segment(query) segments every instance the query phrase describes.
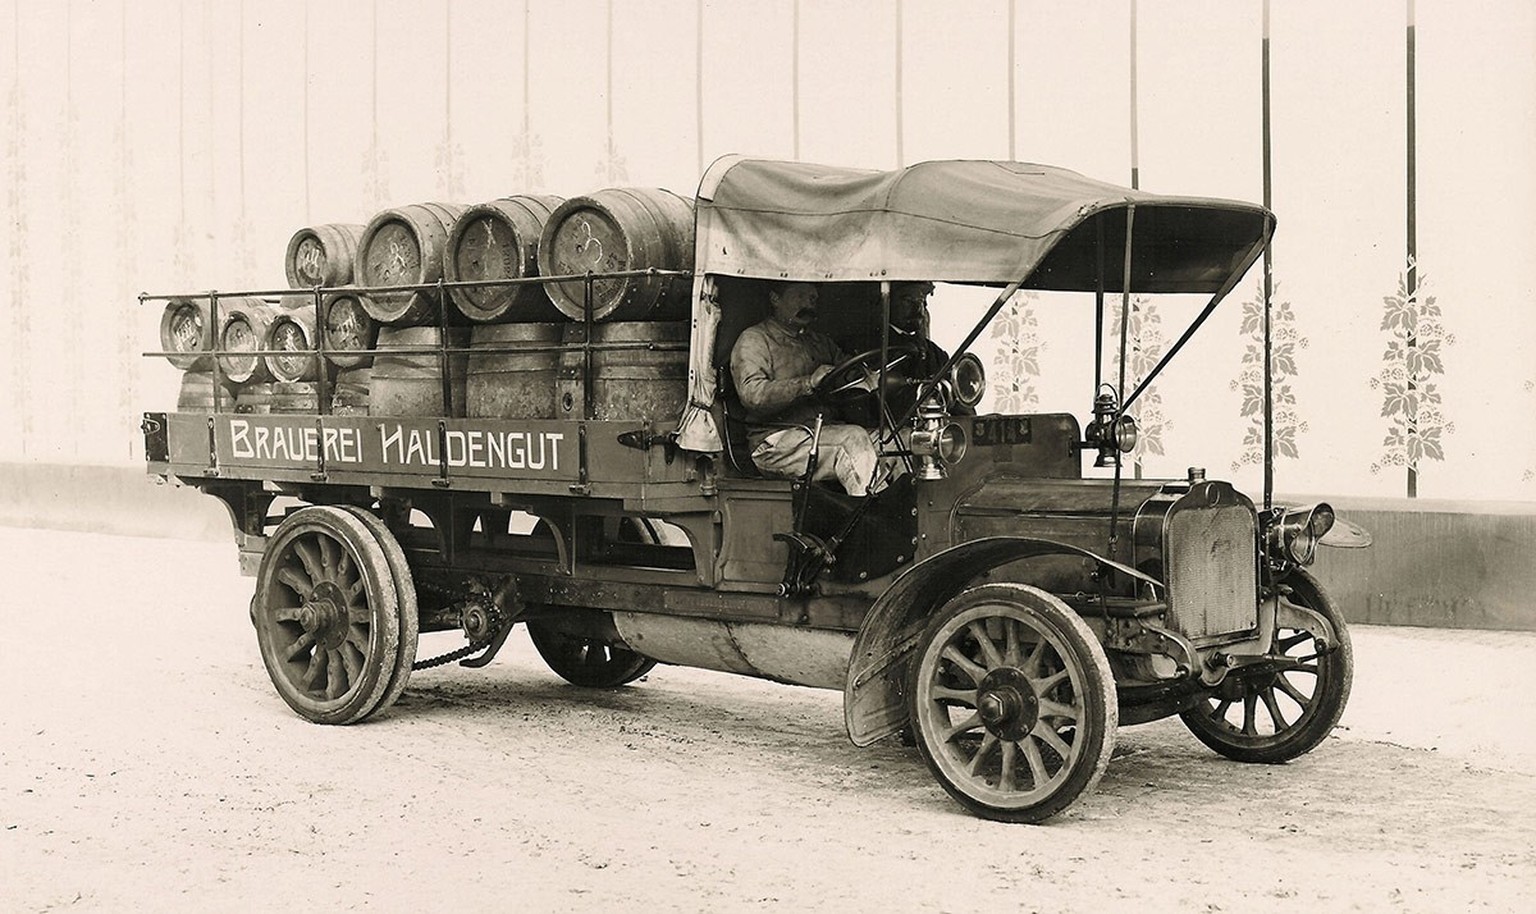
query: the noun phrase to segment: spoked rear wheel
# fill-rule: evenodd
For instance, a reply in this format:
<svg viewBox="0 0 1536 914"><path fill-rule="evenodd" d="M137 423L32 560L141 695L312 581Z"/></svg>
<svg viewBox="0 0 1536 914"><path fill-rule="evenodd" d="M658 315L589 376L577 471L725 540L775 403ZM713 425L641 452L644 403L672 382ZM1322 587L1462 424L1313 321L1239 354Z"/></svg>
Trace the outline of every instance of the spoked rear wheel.
<svg viewBox="0 0 1536 914"><path fill-rule="evenodd" d="M910 717L919 750L941 785L966 808L985 818L1011 822L1039 822L1062 811L1100 779L1113 749L1119 715L1112 674L1102 648L1078 615L1057 598L1034 587L1017 584L993 584L967 590L952 600L932 619L909 669L908 692Z"/></svg>
<svg viewBox="0 0 1536 914"><path fill-rule="evenodd" d="M362 520L369 529L384 554L394 580L399 614L399 635L396 662L384 695L368 716L384 711L394 704L408 684L417 654L419 637L419 616L414 578L398 540L381 518L362 508L351 507L346 509Z"/></svg>
<svg viewBox="0 0 1536 914"><path fill-rule="evenodd" d="M550 618L533 616L526 623L531 640L542 658L553 672L574 685L595 688L615 688L637 680L655 667L656 661L605 640L569 631ZM656 544L663 541L663 533L650 518L626 516L618 519L616 538L621 542ZM534 528L535 534L552 532L542 519Z"/></svg>
<svg viewBox="0 0 1536 914"><path fill-rule="evenodd" d="M1339 642L1320 653L1316 631L1283 627L1275 633L1275 652L1283 654L1294 664L1291 668L1242 677L1232 675L1196 706L1180 715L1184 723L1199 740L1223 756L1242 762L1283 763L1310 751L1328 737L1341 716L1351 689L1353 664L1352 647L1344 620L1312 575L1298 569L1284 581L1292 589L1288 599L1323 616L1331 623Z"/></svg>
<svg viewBox="0 0 1536 914"><path fill-rule="evenodd" d="M264 663L280 696L300 715L319 724L350 724L362 719L380 708L394 681L399 653L402 610L398 583L385 550L368 523L344 508L311 506L293 513L281 523L269 542L258 571L251 613Z"/></svg>

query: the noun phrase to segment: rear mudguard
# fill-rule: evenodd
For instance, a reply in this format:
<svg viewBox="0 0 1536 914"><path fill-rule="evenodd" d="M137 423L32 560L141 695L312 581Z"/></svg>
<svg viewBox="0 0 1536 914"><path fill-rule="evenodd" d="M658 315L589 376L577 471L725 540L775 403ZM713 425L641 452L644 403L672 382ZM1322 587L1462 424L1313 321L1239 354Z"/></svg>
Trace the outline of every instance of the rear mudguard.
<svg viewBox="0 0 1536 914"><path fill-rule="evenodd" d="M933 555L909 568L877 599L866 616L855 639L844 694L845 719L850 739L857 746L866 746L899 730L906 720L907 710L904 698L905 660L916 646L930 616L967 586L979 573L1022 559L1055 554L1082 556L1161 589L1163 583L1135 569L1083 548L1055 541L1024 537L989 537L963 543Z"/></svg>

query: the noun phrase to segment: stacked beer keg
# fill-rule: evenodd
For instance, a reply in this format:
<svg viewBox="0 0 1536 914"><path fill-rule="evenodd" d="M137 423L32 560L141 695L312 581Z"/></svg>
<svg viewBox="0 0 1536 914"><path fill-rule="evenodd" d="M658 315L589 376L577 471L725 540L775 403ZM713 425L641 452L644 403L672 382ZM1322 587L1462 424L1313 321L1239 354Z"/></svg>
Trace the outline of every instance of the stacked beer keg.
<svg viewBox="0 0 1536 914"><path fill-rule="evenodd" d="M273 299L219 296L216 328L207 299L187 298L169 301L161 322L161 344L184 373L180 409L351 415L675 421L686 402L690 280L646 271L691 271L693 264L693 206L690 199L659 189L613 188L566 200L551 196L515 195L470 206L428 202L384 210L365 225L324 224L298 230L288 244L285 268L290 288L316 291ZM603 280L540 281L541 276L634 272ZM217 373L209 352L216 341L220 352Z"/></svg>

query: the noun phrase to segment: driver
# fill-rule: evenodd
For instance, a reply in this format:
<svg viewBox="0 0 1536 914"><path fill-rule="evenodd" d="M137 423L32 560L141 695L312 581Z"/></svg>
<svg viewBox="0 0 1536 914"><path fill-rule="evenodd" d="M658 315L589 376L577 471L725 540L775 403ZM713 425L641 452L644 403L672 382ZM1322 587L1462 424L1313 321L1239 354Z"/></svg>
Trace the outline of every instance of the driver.
<svg viewBox="0 0 1536 914"><path fill-rule="evenodd" d="M770 316L742 332L732 350L729 368L744 409L753 462L764 474L794 479L804 474L811 450L810 428L823 408L814 401L813 390L845 356L828 336L812 328L817 316L818 288L807 282L780 283L769 291ZM859 497L883 490L890 467L883 467L871 432L858 425L824 420L821 430L815 480L836 478L848 494Z"/></svg>

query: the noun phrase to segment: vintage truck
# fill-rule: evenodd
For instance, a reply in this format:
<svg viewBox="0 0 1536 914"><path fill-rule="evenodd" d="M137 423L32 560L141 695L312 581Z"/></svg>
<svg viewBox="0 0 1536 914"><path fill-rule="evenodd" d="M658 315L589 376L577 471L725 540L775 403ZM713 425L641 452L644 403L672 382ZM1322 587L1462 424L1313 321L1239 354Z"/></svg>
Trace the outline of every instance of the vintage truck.
<svg viewBox="0 0 1536 914"><path fill-rule="evenodd" d="M561 359L559 406L534 417L464 415L446 391L463 338L449 333L451 281L353 291L435 294L442 332L424 353L442 367L441 415L338 414L327 395L302 412L248 411L214 396L204 408L144 415L148 473L217 497L231 512L243 571L257 578L250 613L275 690L300 715L318 723L355 724L391 706L420 665L454 660L483 667L520 621L553 671L580 687L621 687L666 662L843 691L848 737L859 747L898 735L914 744L943 788L977 816L1034 823L1058 814L1095 785L1110 760L1118 727L1177 714L1201 742L1237 761L1281 763L1319 746L1338 721L1350 691L1353 658L1344 620L1307 568L1320 541L1359 546L1369 539L1322 504L1288 507L1255 501L1195 468L1183 479L1128 479L1119 466L1137 433L1127 409L1155 374L1126 392L1123 370L1097 379L1084 426L1071 414L971 415L988 382L970 347L1018 289L1081 292L1104 347L1125 365L1126 339L1107 339L1105 317L1136 294L1197 293L1210 297L1165 364L1260 257L1275 225L1271 212L1251 203L1142 193L1048 166L996 161L939 161L879 172L727 156L705 173L693 201L691 264L675 271L637 265L608 225L608 254L584 241L557 274L502 280L504 287L557 282L581 297L582 314L555 342L528 347ZM762 477L746 452L727 361L736 335L765 315L766 290L784 280L819 283L824 323L868 344L817 388L829 410L860 408L907 471L880 494L857 499L819 481ZM625 414L603 398L604 316L639 290L687 315L668 338L629 345L673 356L673 415ZM995 287L996 298L954 353L925 359L890 331L891 285L905 280ZM467 643L445 659L417 660L418 633L458 629ZM322 331L306 355L321 361L335 343ZM337 289L297 291L319 308ZM224 294L201 295L215 323Z"/></svg>

